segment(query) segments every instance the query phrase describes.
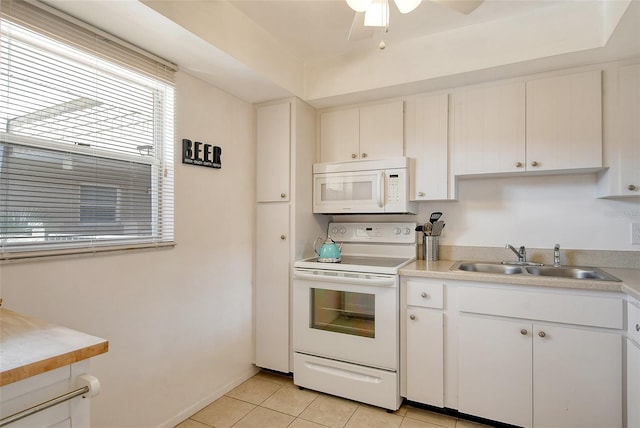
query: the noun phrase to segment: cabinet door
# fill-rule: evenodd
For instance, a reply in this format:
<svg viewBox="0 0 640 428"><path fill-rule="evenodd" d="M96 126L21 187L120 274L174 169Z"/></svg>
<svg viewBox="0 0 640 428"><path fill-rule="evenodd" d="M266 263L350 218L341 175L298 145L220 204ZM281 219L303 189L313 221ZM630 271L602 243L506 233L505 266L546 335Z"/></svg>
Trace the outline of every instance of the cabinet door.
<svg viewBox="0 0 640 428"><path fill-rule="evenodd" d="M387 158L402 157L403 153L404 135L403 131L404 127L404 107L403 100L389 103L379 104L363 107L360 110L360 133L359 146L360 158L382 159Z"/></svg>
<svg viewBox="0 0 640 428"><path fill-rule="evenodd" d="M290 178L291 108L289 101L283 103L257 107L256 135L257 145L257 202L288 201L290 197Z"/></svg>
<svg viewBox="0 0 640 428"><path fill-rule="evenodd" d="M406 342L407 364L406 370L407 388L406 398L410 400L439 407L444 407L444 361L443 338L443 315L442 311L419 307L408 306L407 310L406 329Z"/></svg>
<svg viewBox="0 0 640 428"><path fill-rule="evenodd" d="M414 159L415 164L414 173L414 178L411 182L410 195L411 200L440 200L448 198L448 111L449 107L448 94L440 94L415 97L406 101L406 156Z"/></svg>
<svg viewBox="0 0 640 428"><path fill-rule="evenodd" d="M526 83L526 149L527 171L536 171L593 168L602 167L602 87L600 70L530 81Z"/></svg>
<svg viewBox="0 0 640 428"><path fill-rule="evenodd" d="M329 162L350 160L359 158L359 109L346 109L348 110L331 111L322 113L320 120L320 162Z"/></svg>
<svg viewBox="0 0 640 428"><path fill-rule="evenodd" d="M505 85L467 89L456 93L452 96L453 104L453 160L455 175L511 172L524 170L525 154L525 83L514 83Z"/></svg>
<svg viewBox="0 0 640 428"><path fill-rule="evenodd" d="M461 313L459 318L458 365L458 410L465 413L525 427L532 427L532 353L531 324L525 321L479 317Z"/></svg>
<svg viewBox="0 0 640 428"><path fill-rule="evenodd" d="M640 347L639 347L629 340L627 340L627 387L626 391L627 423L627 428L635 428L640 427L640 406L637 404L640 403Z"/></svg>
<svg viewBox="0 0 640 428"><path fill-rule="evenodd" d="M620 176L621 188L619 194L624 195L640 195L640 73L640 64L621 68L619 72L620 122Z"/></svg>
<svg viewBox="0 0 640 428"><path fill-rule="evenodd" d="M290 291L289 283L290 257L289 231L290 209L289 204L270 203L257 205L256 260L255 315L255 339L256 349L255 362L257 366L287 373L290 371L289 361L290 353L289 335Z"/></svg>
<svg viewBox="0 0 640 428"><path fill-rule="evenodd" d="M619 333L594 331L557 326L534 324L533 347L534 423L535 427L551 427L555 426L572 427L622 427L622 339Z"/></svg>

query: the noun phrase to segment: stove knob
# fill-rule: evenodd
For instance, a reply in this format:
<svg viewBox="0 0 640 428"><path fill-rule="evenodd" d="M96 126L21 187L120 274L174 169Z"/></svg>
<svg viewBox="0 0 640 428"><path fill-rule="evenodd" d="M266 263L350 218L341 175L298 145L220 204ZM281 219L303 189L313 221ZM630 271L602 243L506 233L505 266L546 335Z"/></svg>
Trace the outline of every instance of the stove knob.
<svg viewBox="0 0 640 428"><path fill-rule="evenodd" d="M407 235L409 235L411 233L411 229L409 228L405 228L404 230L404 234Z"/></svg>
<svg viewBox="0 0 640 428"><path fill-rule="evenodd" d="M336 234L338 232L338 228L337 227L333 227L331 231L331 234Z"/></svg>
<svg viewBox="0 0 640 428"><path fill-rule="evenodd" d="M346 233L346 229L345 227L341 227L339 232L341 233L339 234L344 234Z"/></svg>
<svg viewBox="0 0 640 428"><path fill-rule="evenodd" d="M402 231L401 228L397 227L395 228L394 229L394 234L399 235L401 232Z"/></svg>

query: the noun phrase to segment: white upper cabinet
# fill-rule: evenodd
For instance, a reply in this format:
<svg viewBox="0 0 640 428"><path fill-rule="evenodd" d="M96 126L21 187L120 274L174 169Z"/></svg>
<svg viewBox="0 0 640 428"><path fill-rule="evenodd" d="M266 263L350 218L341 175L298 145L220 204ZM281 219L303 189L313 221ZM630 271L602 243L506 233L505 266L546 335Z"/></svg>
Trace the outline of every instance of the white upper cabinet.
<svg viewBox="0 0 640 428"><path fill-rule="evenodd" d="M524 169L525 155L525 83L512 83L498 86L486 86L461 90L453 94L453 167L455 175L516 172Z"/></svg>
<svg viewBox="0 0 640 428"><path fill-rule="evenodd" d="M620 194L627 196L640 196L640 64L621 68L619 74L620 120L620 171L621 175L620 184Z"/></svg>
<svg viewBox="0 0 640 428"><path fill-rule="evenodd" d="M528 171L539 171L602 168L602 79L600 70L527 81L526 86L526 159Z"/></svg>
<svg viewBox="0 0 640 428"><path fill-rule="evenodd" d="M339 161L359 158L359 109L344 110L325 112L321 114L320 125L320 133L321 137L320 150L321 150L320 157L321 162Z"/></svg>
<svg viewBox="0 0 640 428"><path fill-rule="evenodd" d="M605 82L610 84L608 94L613 100L609 104L610 114L605 116L605 134L606 138L605 149L605 166L609 168L601 175L598 185L598 197L615 197L640 196L640 63L621 67L606 74ZM615 94L613 98L610 94Z"/></svg>
<svg viewBox="0 0 640 428"><path fill-rule="evenodd" d="M257 202L290 201L290 174L291 130L291 104L289 101L276 104L257 107L256 139L257 143Z"/></svg>
<svg viewBox="0 0 640 428"><path fill-rule="evenodd" d="M320 120L320 162L326 162L365 159L379 159L403 156L404 126L403 101L395 101L393 102L343 110L322 112Z"/></svg>
<svg viewBox="0 0 640 428"><path fill-rule="evenodd" d="M449 97L447 93L436 95L423 95L410 98L405 101L405 122L406 156L414 159L414 178L411 182L410 195L411 200L439 200L448 199L448 129Z"/></svg>
<svg viewBox="0 0 640 428"><path fill-rule="evenodd" d="M493 86L466 88L453 94L453 174L458 175L512 173L520 172L575 171L597 170L602 167L602 72L598 70Z"/></svg>

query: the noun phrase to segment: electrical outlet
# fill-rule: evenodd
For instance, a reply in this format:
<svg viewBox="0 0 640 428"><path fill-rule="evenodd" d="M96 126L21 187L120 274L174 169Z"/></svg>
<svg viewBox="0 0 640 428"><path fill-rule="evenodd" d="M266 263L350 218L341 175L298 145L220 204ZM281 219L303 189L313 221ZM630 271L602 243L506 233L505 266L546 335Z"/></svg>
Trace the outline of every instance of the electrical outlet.
<svg viewBox="0 0 640 428"><path fill-rule="evenodd" d="M631 223L631 244L634 245L640 245L640 223Z"/></svg>

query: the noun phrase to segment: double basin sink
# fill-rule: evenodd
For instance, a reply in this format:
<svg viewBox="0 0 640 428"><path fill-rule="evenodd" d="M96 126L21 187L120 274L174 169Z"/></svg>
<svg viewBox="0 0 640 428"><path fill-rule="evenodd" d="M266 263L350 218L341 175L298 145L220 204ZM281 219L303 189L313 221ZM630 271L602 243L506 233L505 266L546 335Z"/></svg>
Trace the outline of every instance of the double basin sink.
<svg viewBox="0 0 640 428"><path fill-rule="evenodd" d="M567 266L562 266L558 267L549 265L543 265L532 263L521 262L511 264L507 262L498 263L486 262L458 262L450 268L450 271L459 271L483 273L506 275L528 275L542 277L552 277L570 279L610 281L620 282L619 279L597 268L589 267Z"/></svg>

